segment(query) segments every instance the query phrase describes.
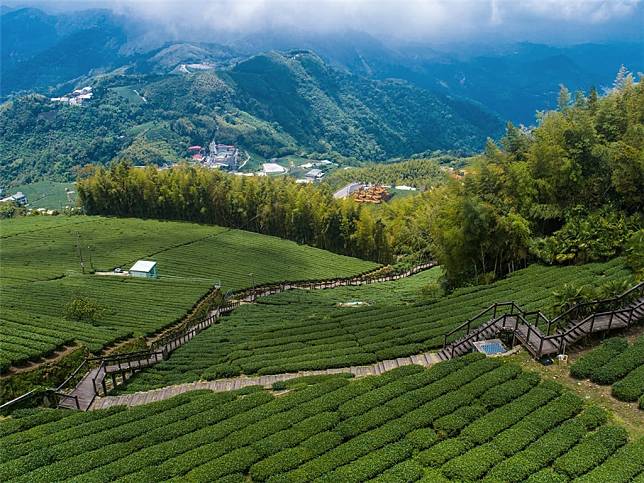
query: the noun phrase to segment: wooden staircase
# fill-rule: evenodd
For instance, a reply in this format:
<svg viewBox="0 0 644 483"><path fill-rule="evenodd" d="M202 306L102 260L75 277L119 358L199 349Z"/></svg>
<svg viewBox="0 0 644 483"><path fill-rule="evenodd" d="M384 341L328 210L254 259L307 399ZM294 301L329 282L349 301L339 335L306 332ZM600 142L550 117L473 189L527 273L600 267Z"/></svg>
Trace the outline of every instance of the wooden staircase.
<svg viewBox="0 0 644 483"><path fill-rule="evenodd" d="M413 275L436 266L436 262L429 262L414 267L404 272L385 275L362 274L356 277L328 280L271 284L232 294L230 299L222 306L209 313L207 317L194 325L170 332L154 341L148 350L87 359L73 373L78 373L84 366L86 370L94 364L99 366L91 368L72 390L66 392L62 389L71 379L69 378L51 393L57 398L57 407L87 411L97 396L106 396L111 389L123 383L134 374L167 358L171 352L186 343L202 331L217 322L222 315L230 312L243 303L253 302L259 297L275 294L294 289L328 289L343 286L355 286L396 280Z"/></svg>
<svg viewBox="0 0 644 483"><path fill-rule="evenodd" d="M644 319L644 281L617 297L578 304L553 319L549 319L540 311L529 312L524 310L514 302L495 303L472 318L445 334L443 348L438 354L442 361L463 355L474 349L474 342L492 338L503 332L509 333L530 352L532 356L538 359L542 357L565 352L566 348L590 334L628 328ZM566 320L570 321L561 329L553 330ZM580 314L591 312L587 317Z"/></svg>
<svg viewBox="0 0 644 483"><path fill-rule="evenodd" d="M140 351L86 359L84 364L95 362L99 364L88 372L84 376L69 393L63 393L60 385L55 394L59 399L56 407L87 411L97 396L105 396L111 389L124 382L135 373L151 366L167 358L172 351L188 342L203 330L214 324L222 315L231 311L239 305L240 301L234 300L210 312L208 316L195 325L167 335L155 341L149 350Z"/></svg>

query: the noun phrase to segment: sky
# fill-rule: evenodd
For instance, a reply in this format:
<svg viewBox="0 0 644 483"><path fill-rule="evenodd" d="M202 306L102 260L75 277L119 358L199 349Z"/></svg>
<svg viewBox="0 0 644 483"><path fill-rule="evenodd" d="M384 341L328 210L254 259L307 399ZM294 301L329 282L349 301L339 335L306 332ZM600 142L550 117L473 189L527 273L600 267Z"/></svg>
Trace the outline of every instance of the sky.
<svg viewBox="0 0 644 483"><path fill-rule="evenodd" d="M108 8L133 18L151 21L169 37L222 41L226 38L261 33L281 33L293 30L327 34L345 31L361 31L383 40L437 43L468 42L483 40L528 41L558 44L620 40L643 40L644 22L644 0L86 0L33 0L30 4L51 9ZM26 2L7 0L7 5L18 5Z"/></svg>

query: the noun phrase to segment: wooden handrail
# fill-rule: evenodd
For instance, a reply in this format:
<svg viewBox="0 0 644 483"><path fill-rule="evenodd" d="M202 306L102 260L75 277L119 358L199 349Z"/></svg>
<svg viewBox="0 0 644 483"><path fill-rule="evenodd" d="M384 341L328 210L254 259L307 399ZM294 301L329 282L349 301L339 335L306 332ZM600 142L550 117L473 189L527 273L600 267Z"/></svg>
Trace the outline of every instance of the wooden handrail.
<svg viewBox="0 0 644 483"><path fill-rule="evenodd" d="M503 328L507 327L507 316L513 316L515 321L513 331L520 340L525 338L524 343L535 356L539 357L543 354L544 346L548 342L559 347L560 353L565 349L566 337L575 332L580 332L585 335L593 333L595 325L595 320L601 317L609 317L607 331L613 327L613 320L619 314L628 314L626 321L626 327L630 327L634 312L644 305L644 300L636 304L629 307L615 308L600 312L594 312L558 334L551 335L550 331L557 318L551 320L540 311L527 312L514 302L506 302L493 304L472 318L467 320L444 335L443 351L448 350L452 357L458 348L469 342L483 331L503 319ZM630 294L638 290L644 294L644 281L616 297L588 303L583 305L613 303L625 299ZM470 331L471 323L491 311L495 314L489 321ZM467 328L464 336L448 344L447 340L450 335L466 327ZM510 306L510 312L496 318L496 309L501 306ZM524 337L518 331L519 321L528 328ZM542 318L547 324L545 335L539 328L539 322ZM534 315L535 321L531 323L528 318Z"/></svg>
<svg viewBox="0 0 644 483"><path fill-rule="evenodd" d="M71 375L66 378L61 384L57 386L54 390L58 392L59 391L71 380L76 376L81 369L87 365L89 364L88 359L84 359L82 363L73 371Z"/></svg>

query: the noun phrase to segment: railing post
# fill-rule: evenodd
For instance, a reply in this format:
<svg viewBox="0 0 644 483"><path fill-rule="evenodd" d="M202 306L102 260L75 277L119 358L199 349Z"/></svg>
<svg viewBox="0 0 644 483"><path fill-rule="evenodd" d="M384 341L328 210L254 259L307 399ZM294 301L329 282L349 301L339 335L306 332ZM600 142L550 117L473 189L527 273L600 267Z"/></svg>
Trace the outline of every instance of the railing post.
<svg viewBox="0 0 644 483"><path fill-rule="evenodd" d="M493 318L496 318L497 310L497 303L494 303L493 314Z"/></svg>
<svg viewBox="0 0 644 483"><path fill-rule="evenodd" d="M447 345L447 336L448 338L447 334L444 334L444 342L443 347L444 349Z"/></svg>

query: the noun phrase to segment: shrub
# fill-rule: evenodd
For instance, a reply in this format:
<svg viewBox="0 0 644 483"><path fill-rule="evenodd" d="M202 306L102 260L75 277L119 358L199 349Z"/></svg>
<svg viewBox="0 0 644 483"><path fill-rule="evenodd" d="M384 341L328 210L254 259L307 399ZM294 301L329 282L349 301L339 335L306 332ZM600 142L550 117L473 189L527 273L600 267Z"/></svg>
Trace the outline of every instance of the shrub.
<svg viewBox="0 0 644 483"><path fill-rule="evenodd" d="M218 479L233 473L244 472L254 463L260 459L259 455L249 447L244 447L232 451L218 458L216 458L190 471L185 477L189 480L207 480Z"/></svg>
<svg viewBox="0 0 644 483"><path fill-rule="evenodd" d="M431 468L425 470L425 474L423 478L418 483L448 483L451 481L445 477L439 469Z"/></svg>
<svg viewBox="0 0 644 483"><path fill-rule="evenodd" d="M86 322L92 324L97 323L103 316L105 312L105 308L102 306L94 299L79 296L74 298L64 306L63 314L66 319L81 322Z"/></svg>
<svg viewBox="0 0 644 483"><path fill-rule="evenodd" d="M490 471L486 479L493 481L500 481L516 482L523 481L531 475L549 464L576 444L586 433L586 428L578 420L570 420L551 431L547 433L522 451L501 462Z"/></svg>
<svg viewBox="0 0 644 483"><path fill-rule="evenodd" d="M634 344L608 362L608 363L595 371L591 377L591 380L599 384L612 384L625 376L633 370L644 364L644 336L640 336Z"/></svg>
<svg viewBox="0 0 644 483"><path fill-rule="evenodd" d="M453 480L460 481L470 481L479 480L488 470L491 467L503 460L503 455L491 444L486 444L476 447L444 464L441 469L444 475Z"/></svg>
<svg viewBox="0 0 644 483"><path fill-rule="evenodd" d="M392 467L384 472L379 476L371 481L374 483L408 483L415 482L424 476L424 469L417 463L413 460L407 460Z"/></svg>
<svg viewBox="0 0 644 483"><path fill-rule="evenodd" d="M576 446L566 454L557 459L553 467L557 471L572 478L580 476L596 467L623 445L627 442L627 433L624 428L613 426L603 426L594 433L589 434Z"/></svg>
<svg viewBox="0 0 644 483"><path fill-rule="evenodd" d="M475 404L459 408L454 412L438 419L433 423L433 427L442 434L450 436L455 434L468 424L484 415L487 411L485 407Z"/></svg>
<svg viewBox="0 0 644 483"><path fill-rule="evenodd" d="M625 257L626 265L630 267L633 272L641 275L644 271L644 229L640 229L632 234L627 240L625 246Z"/></svg>
<svg viewBox="0 0 644 483"><path fill-rule="evenodd" d="M506 455L512 455L540 437L547 431L576 414L582 408L582 400L573 394L569 393L564 393L563 395L544 406L538 409L516 424L498 435L494 438L493 443L500 451Z"/></svg>
<svg viewBox="0 0 644 483"><path fill-rule="evenodd" d="M612 483L619 483L632 481L633 478L644 471L644 437L628 444L621 448L612 456L599 466L577 480L580 483L602 483L610 481Z"/></svg>
<svg viewBox="0 0 644 483"><path fill-rule="evenodd" d="M570 368L570 375L575 378L582 379L590 378L596 370L607 363L617 355L622 352L629 346L626 338L609 338L598 347L587 354L581 357L572 364Z"/></svg>
<svg viewBox="0 0 644 483"><path fill-rule="evenodd" d="M492 408L498 407L506 404L512 401L528 391L540 382L540 376L535 373L523 373L518 378L506 382L500 385L491 388L480 397L480 402L486 406Z"/></svg>
<svg viewBox="0 0 644 483"><path fill-rule="evenodd" d="M529 483L566 483L567 479L552 469L550 468L546 468L530 476L527 481Z"/></svg>
<svg viewBox="0 0 644 483"><path fill-rule="evenodd" d="M469 449L473 447L472 443L466 440L459 438L453 438L441 442L429 449L418 453L415 457L419 463L424 466L437 467L442 465L447 461L466 452Z"/></svg>
<svg viewBox="0 0 644 483"><path fill-rule="evenodd" d="M584 425L589 432L597 428L603 424L608 420L608 413L603 408L596 406L589 406L582 411L582 412L576 419Z"/></svg>
<svg viewBox="0 0 644 483"><path fill-rule="evenodd" d="M623 379L613 384L612 389L612 395L620 400L630 402L637 401L644 393L644 364L632 371Z"/></svg>
<svg viewBox="0 0 644 483"><path fill-rule="evenodd" d="M433 429L429 428L421 428L413 431L408 434L405 439L417 450L424 450L431 447L438 441L438 437L436 433Z"/></svg>
<svg viewBox="0 0 644 483"><path fill-rule="evenodd" d="M496 409L466 427L461 433L461 437L468 439L473 443L481 444L487 441L504 429L511 426L520 420L532 411L556 397L557 393L549 389L543 384L534 388L529 392L507 405Z"/></svg>
<svg viewBox="0 0 644 483"><path fill-rule="evenodd" d="M320 482L336 482L359 483L373 478L387 469L398 463L402 462L410 457L413 449L411 445L405 442L400 442L388 445L378 450L372 452L344 466L343 466L319 479Z"/></svg>

